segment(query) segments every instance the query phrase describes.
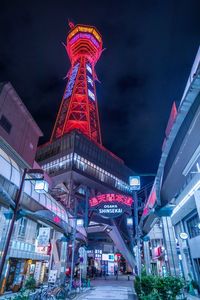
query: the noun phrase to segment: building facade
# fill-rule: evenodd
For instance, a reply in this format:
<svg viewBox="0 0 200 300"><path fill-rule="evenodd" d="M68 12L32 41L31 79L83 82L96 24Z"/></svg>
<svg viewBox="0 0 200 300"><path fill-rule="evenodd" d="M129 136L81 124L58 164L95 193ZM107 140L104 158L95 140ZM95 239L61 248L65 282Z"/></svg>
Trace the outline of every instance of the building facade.
<svg viewBox="0 0 200 300"><path fill-rule="evenodd" d="M199 49L190 74L184 93L177 111L170 119L166 133L166 138L163 146L163 150L155 182L155 195L153 203L149 199L143 218L143 227L145 234L149 231L156 218L165 218L163 225L163 237L165 240L165 247L167 252L168 258L173 258L169 267L168 271L175 274L182 274L188 281L191 277L196 281L200 283L200 267L199 262L200 252L198 247L200 240L199 204L200 172L199 164L200 150L200 138L199 134L200 122L199 111L200 113L200 49ZM165 239L166 235L169 238Z"/></svg>
<svg viewBox="0 0 200 300"><path fill-rule="evenodd" d="M27 278L31 275L36 279L37 284L47 280L50 269L55 269L59 274L65 271L63 259L67 260L67 251L66 242L61 241L63 236L67 236L72 229L68 216L64 207L60 204L48 193L42 194L37 192L35 189L36 182L31 180L25 180L23 192L20 201L20 207L9 247L8 252L1 277L1 294L6 290L16 291L23 285ZM8 236L8 232L13 213L16 198L21 182L24 169L27 168L38 167L34 162L36 147L39 138L42 134L18 95L10 83L6 83L1 85L0 99L1 103L0 109L1 113L0 132L0 224L0 264L5 247L5 244ZM26 131L22 130L22 125L26 127ZM11 114L8 107L11 107L12 112Z"/></svg>

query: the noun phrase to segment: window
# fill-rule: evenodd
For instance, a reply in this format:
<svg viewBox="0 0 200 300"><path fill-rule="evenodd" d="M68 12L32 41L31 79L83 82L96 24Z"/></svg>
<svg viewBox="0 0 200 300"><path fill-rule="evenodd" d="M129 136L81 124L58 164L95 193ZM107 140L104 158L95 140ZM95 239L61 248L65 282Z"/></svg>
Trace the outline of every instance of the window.
<svg viewBox="0 0 200 300"><path fill-rule="evenodd" d="M0 124L3 129L8 133L10 133L12 126L10 122L8 120L3 114L0 119Z"/></svg>
<svg viewBox="0 0 200 300"><path fill-rule="evenodd" d="M190 218L187 222L188 231L190 238L193 238L199 235L200 235L200 220L198 214L195 214L194 216Z"/></svg>

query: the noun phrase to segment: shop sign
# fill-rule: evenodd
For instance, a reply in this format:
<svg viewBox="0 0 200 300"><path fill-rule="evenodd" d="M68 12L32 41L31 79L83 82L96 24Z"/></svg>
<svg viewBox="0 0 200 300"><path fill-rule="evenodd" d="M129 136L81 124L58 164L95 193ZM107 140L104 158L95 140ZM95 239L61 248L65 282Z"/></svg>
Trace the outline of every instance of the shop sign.
<svg viewBox="0 0 200 300"><path fill-rule="evenodd" d="M34 278L36 281L37 282L41 281L40 280L41 270L42 266L42 262L36 262L35 267Z"/></svg>
<svg viewBox="0 0 200 300"><path fill-rule="evenodd" d="M40 247L48 247L49 243L50 235L50 228L46 227L41 227L39 230L39 234L37 239L38 243L37 246Z"/></svg>
<svg viewBox="0 0 200 300"><path fill-rule="evenodd" d="M130 176L129 179L129 185L131 186L132 190L140 190L141 183L140 182L140 176Z"/></svg>
<svg viewBox="0 0 200 300"><path fill-rule="evenodd" d="M57 270L50 270L48 280L49 283L55 283L57 278Z"/></svg>
<svg viewBox="0 0 200 300"><path fill-rule="evenodd" d="M34 273L35 269L35 264L30 264L30 266L29 273L32 274Z"/></svg>
<svg viewBox="0 0 200 300"><path fill-rule="evenodd" d="M153 248L152 255L152 256L154 260L160 257L162 253L162 251L161 246L160 246Z"/></svg>
<svg viewBox="0 0 200 300"><path fill-rule="evenodd" d="M180 233L179 235L182 240L186 240L188 238L188 234L184 232Z"/></svg>
<svg viewBox="0 0 200 300"><path fill-rule="evenodd" d="M98 214L105 218L115 218L123 214L124 212L129 211L132 205L133 201L132 197L119 194L103 194L97 196L90 199L89 202L91 208L97 211Z"/></svg>
<svg viewBox="0 0 200 300"><path fill-rule="evenodd" d="M114 262L115 255L112 253L107 253L109 254L103 253L102 256L102 260L105 261L109 261Z"/></svg>
<svg viewBox="0 0 200 300"><path fill-rule="evenodd" d="M102 257L102 250L98 249L95 249L95 259L101 259Z"/></svg>

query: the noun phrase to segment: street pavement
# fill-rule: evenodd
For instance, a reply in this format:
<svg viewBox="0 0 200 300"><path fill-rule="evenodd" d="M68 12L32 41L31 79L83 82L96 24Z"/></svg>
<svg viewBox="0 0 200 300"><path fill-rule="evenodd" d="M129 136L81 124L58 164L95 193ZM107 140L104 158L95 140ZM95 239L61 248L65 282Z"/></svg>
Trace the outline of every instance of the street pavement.
<svg viewBox="0 0 200 300"><path fill-rule="evenodd" d="M130 280L128 280L128 276L119 276L118 280L116 280L114 276L110 277L109 275L106 280L97 278L96 279L91 281L91 290L86 293L84 293L78 297L78 300L131 300L136 299L135 294L134 296L133 278L134 277L130 276Z"/></svg>

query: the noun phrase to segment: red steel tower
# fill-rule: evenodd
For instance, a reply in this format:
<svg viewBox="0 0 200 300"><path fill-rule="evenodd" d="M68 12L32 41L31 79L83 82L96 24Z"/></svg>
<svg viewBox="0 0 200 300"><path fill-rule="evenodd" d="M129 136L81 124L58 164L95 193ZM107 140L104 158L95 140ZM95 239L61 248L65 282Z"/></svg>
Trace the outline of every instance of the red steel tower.
<svg viewBox="0 0 200 300"><path fill-rule="evenodd" d="M67 37L66 45L65 46L71 63L71 67L68 74L68 80L56 121L51 138L52 141L73 130L78 130L91 139L101 145L101 136L99 119L97 101L95 85L95 81L97 78L94 67L100 56L102 51L102 38L94 26L74 25L70 23L71 29Z"/></svg>

